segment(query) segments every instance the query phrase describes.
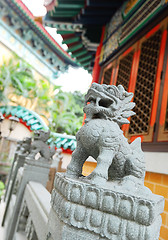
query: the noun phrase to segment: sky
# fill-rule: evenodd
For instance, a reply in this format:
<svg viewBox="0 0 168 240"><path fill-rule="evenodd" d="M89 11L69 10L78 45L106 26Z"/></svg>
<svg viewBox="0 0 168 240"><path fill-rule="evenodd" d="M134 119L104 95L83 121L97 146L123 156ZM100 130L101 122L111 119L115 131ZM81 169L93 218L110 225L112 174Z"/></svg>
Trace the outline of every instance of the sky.
<svg viewBox="0 0 168 240"><path fill-rule="evenodd" d="M78 90L76 91L81 91L82 93L86 93L90 85L92 80L92 76L87 71L82 68L75 68L69 67L68 72L60 74L60 76L59 78L55 80L55 84L61 86L62 86L62 90L65 91L69 92L70 91L72 92ZM46 13L46 9L43 5L44 0L22 0L22 1L32 13L35 16L44 16ZM67 50L67 45L65 44L62 45L62 39L61 35L56 33L56 29L50 28L51 27L46 27L46 29L50 34L61 46L64 50Z"/></svg>

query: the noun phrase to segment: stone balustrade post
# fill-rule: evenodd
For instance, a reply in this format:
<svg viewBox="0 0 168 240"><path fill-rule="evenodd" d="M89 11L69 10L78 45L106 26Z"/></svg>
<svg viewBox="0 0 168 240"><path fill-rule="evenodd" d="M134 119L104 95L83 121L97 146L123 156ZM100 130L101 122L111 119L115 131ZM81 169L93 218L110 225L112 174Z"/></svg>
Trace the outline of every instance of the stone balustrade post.
<svg viewBox="0 0 168 240"><path fill-rule="evenodd" d="M17 227L19 218L18 217L20 213L20 208L22 201L24 192L26 185L29 181L33 181L38 182L46 186L46 183L48 179L49 169L49 163L47 162L33 160L28 158L27 156L25 162L24 166L23 175L17 194L16 200L11 217L9 220L6 233L5 240L13 240Z"/></svg>
<svg viewBox="0 0 168 240"><path fill-rule="evenodd" d="M15 155L10 172L7 185L5 196L5 201L6 203L4 215L3 214L2 226L4 226L10 202L12 194L13 194L14 188L16 181L17 176L19 168L24 166L25 160L25 159L28 154L30 149L31 139L32 138L27 138L25 139L19 143L19 145L16 151Z"/></svg>

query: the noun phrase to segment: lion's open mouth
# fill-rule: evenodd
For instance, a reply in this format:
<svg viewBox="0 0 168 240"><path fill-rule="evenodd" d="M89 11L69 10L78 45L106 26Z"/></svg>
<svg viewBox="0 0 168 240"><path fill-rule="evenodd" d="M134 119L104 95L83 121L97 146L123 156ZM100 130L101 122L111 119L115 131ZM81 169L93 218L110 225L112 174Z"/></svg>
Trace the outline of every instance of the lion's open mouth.
<svg viewBox="0 0 168 240"><path fill-rule="evenodd" d="M94 115L93 113L92 119L102 119L103 118L103 114L99 113L95 113Z"/></svg>

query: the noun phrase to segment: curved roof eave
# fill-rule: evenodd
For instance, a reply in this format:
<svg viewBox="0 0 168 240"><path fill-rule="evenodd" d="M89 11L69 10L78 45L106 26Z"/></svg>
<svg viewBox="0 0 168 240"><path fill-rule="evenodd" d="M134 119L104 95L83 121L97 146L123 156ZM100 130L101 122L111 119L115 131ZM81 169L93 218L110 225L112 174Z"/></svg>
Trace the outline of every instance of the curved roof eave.
<svg viewBox="0 0 168 240"><path fill-rule="evenodd" d="M26 108L19 105L17 106L12 106L9 105L5 106L0 106L0 112L6 117L10 116L14 116L18 117L21 123L25 123L26 127L31 131L43 129L46 130L48 130L48 127L39 115L33 111L26 109Z"/></svg>
<svg viewBox="0 0 168 240"><path fill-rule="evenodd" d="M6 106L0 106L0 111L7 119L11 116L15 116L19 118L19 122L24 125L30 130L28 131L43 130L41 129L48 131L49 128L37 113L31 110L26 109L26 108L19 105L17 106L12 106L8 105ZM48 139L48 143L50 146L54 146L57 148L62 148L63 151L70 154L75 150L76 146L76 140L75 136L51 132L50 134L50 138Z"/></svg>
<svg viewBox="0 0 168 240"><path fill-rule="evenodd" d="M9 5L20 17L26 21L31 28L35 31L37 35L42 38L46 45L48 45L55 53L65 64L72 65L73 67L77 67L79 66L73 58L58 44L46 30L41 23L37 22L34 21L34 18L32 14L28 9L23 3L21 0L6 0L6 1Z"/></svg>

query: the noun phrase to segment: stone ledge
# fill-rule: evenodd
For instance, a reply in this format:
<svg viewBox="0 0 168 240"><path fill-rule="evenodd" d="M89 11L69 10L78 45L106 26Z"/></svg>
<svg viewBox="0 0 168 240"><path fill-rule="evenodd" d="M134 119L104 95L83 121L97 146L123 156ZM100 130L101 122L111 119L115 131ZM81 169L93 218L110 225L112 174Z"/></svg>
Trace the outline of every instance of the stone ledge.
<svg viewBox="0 0 168 240"><path fill-rule="evenodd" d="M163 212L164 206L164 197L150 193L146 194L140 193L135 195L127 191L125 192L118 192L113 190L100 187L76 180L64 177L64 174L60 173L56 173L55 182L54 184L55 188L52 195L52 203L58 200L53 195L58 195L68 201L74 203L87 207L92 208L96 211L97 210L114 215L117 217L128 220L133 221L138 224L142 224L143 225L148 226L155 222L159 215Z"/></svg>
<svg viewBox="0 0 168 240"><path fill-rule="evenodd" d="M26 157L25 160L25 164L28 166L35 166L49 169L50 167L49 163L46 159L46 163L45 161L37 160L32 159L28 157Z"/></svg>

